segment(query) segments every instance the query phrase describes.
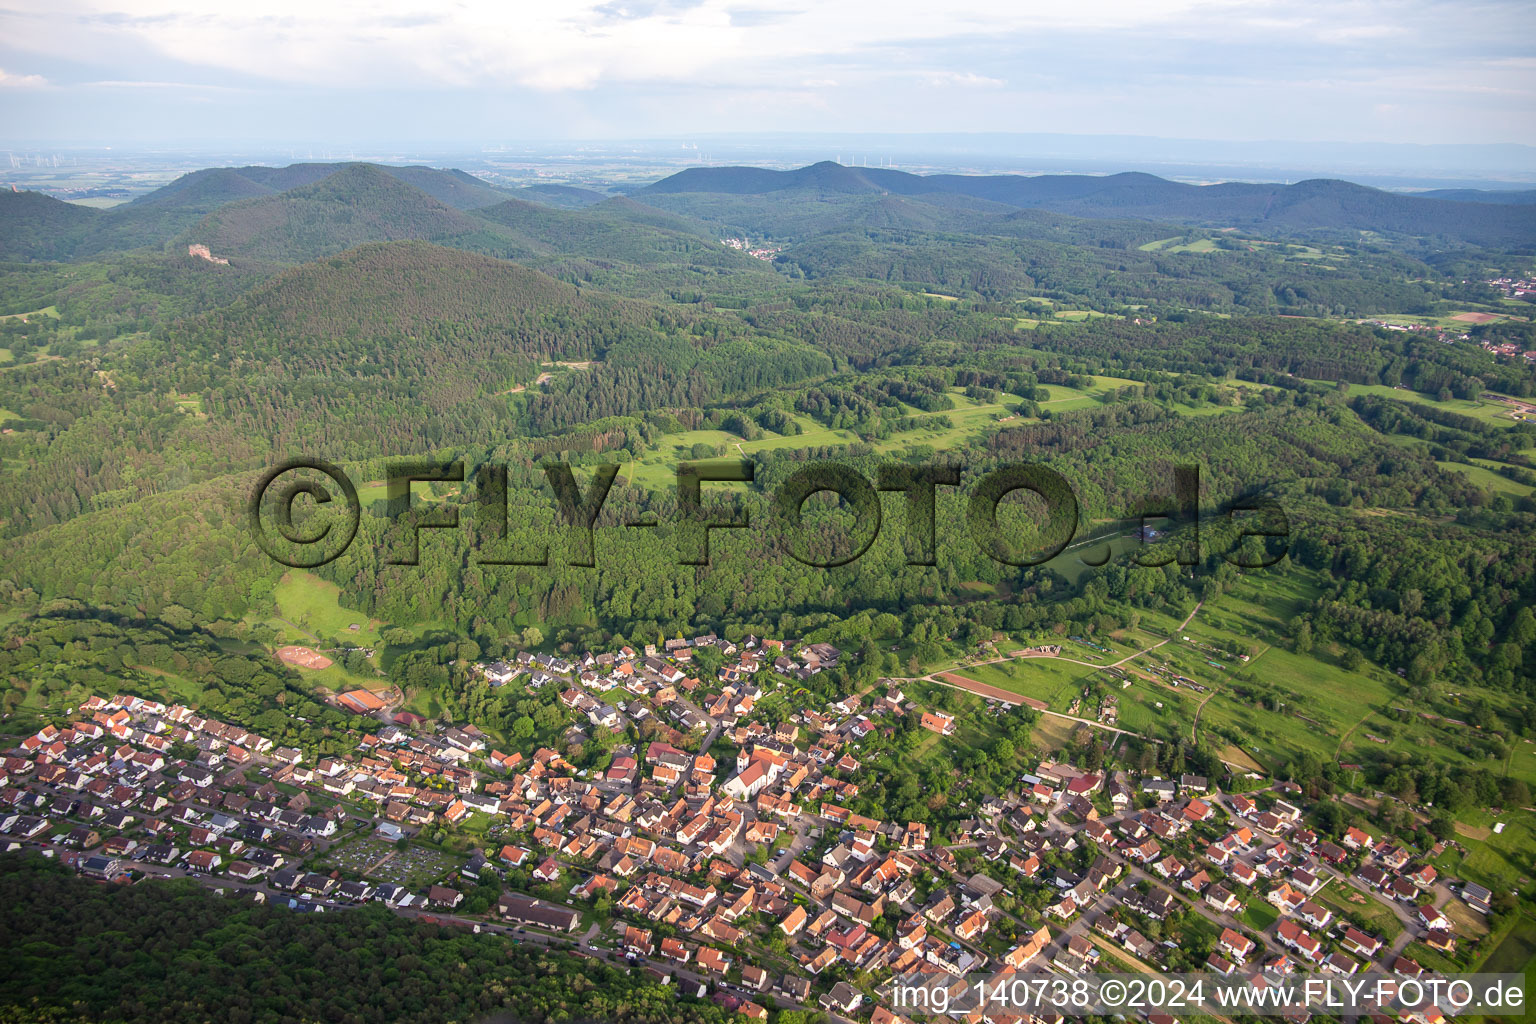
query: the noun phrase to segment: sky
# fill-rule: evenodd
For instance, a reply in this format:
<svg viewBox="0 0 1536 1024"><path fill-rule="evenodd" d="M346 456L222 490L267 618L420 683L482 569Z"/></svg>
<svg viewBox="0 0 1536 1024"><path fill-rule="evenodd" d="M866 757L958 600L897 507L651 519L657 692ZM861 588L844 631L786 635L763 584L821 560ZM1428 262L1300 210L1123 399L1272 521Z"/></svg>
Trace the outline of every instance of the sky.
<svg viewBox="0 0 1536 1024"><path fill-rule="evenodd" d="M447 3L253 0L215 5L184 0L0 0L0 139L67 144L195 143L237 139L292 143L332 140L492 144L521 139L639 138L723 132L1019 132L1112 133L1197 139L1536 144L1536 33L1523 0L1290 0L1280 3L1221 0L678 0L556 0Z"/></svg>

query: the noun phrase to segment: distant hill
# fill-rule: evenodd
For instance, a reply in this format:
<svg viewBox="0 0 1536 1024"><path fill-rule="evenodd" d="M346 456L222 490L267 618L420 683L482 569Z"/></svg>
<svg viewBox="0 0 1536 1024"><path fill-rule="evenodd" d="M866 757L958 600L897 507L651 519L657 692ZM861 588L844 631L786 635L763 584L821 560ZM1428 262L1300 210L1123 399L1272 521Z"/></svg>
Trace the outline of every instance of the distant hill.
<svg viewBox="0 0 1536 1024"><path fill-rule="evenodd" d="M272 195L219 207L185 233L184 241L208 244L216 254L298 262L330 255L367 242L411 239L461 242L467 247L498 247L499 241L484 222L450 207L377 165L353 164L343 166L317 182Z"/></svg>
<svg viewBox="0 0 1536 1024"><path fill-rule="evenodd" d="M275 194L318 182L345 168L362 164L303 163L280 167L250 166L239 168L209 168L184 175L165 186L135 200L130 206L195 207L207 211L229 202ZM397 166L370 164L392 177L411 185L442 203L455 209L468 210L492 205L506 199L506 193L463 171L454 169L443 170L420 166Z"/></svg>
<svg viewBox="0 0 1536 1024"><path fill-rule="evenodd" d="M0 203L0 258L22 260L68 260L177 242L202 241L240 255L297 263L368 241L401 238L461 239L468 248L494 249L501 255L517 254L497 247L496 239L479 237L487 228L459 213L504 202L507 194L462 171L366 164L306 163L280 167L211 168L190 173L132 202L104 211L74 205L39 193L4 193Z"/></svg>
<svg viewBox="0 0 1536 1024"><path fill-rule="evenodd" d="M1504 204L1456 201L1393 194L1339 180L1310 180L1291 185L1234 183L1200 186L1174 182L1148 174L1019 176L919 175L883 168L852 168L825 162L785 172L748 167L690 168L636 192L637 198L683 194L771 195L782 194L929 196L960 195L1021 208L1041 209L1082 217L1110 217L1193 223L1295 233L1366 231L1432 237L1470 244L1509 246L1536 246L1536 209L1513 212Z"/></svg>
<svg viewBox="0 0 1536 1024"><path fill-rule="evenodd" d="M592 190L571 186L549 184L527 186L511 190L510 194L515 198L565 209L577 209L603 202L607 197L602 193Z"/></svg>
<svg viewBox="0 0 1536 1024"><path fill-rule="evenodd" d="M913 197L886 193L820 192L806 187L760 194L700 193L642 193L644 202L715 225L719 234L796 241L839 233L882 231L958 233L1028 237L1097 245L1112 235L1118 248L1167 236L1167 226L1146 221L1134 222L1115 217L1088 218L1019 207L956 193L929 193Z"/></svg>
<svg viewBox="0 0 1536 1024"><path fill-rule="evenodd" d="M560 210L514 199L477 212L475 216L510 229L514 237L536 251L586 255L614 259L648 259L682 246L696 250L701 257L708 250L721 249L717 241L708 238L698 225L682 217L623 199L611 200L577 211Z"/></svg>
<svg viewBox="0 0 1536 1024"><path fill-rule="evenodd" d="M214 168L189 173L154 191L133 200L128 206L142 208L188 208L208 210L227 203L271 194L277 190L266 184L255 180L235 168Z"/></svg>
<svg viewBox="0 0 1536 1024"><path fill-rule="evenodd" d="M1441 189L1415 193L1415 197L1446 200L1461 202L1472 202L1505 205L1529 205L1536 204L1536 190L1491 190L1469 189Z"/></svg>
<svg viewBox="0 0 1536 1024"><path fill-rule="evenodd" d="M100 211L64 202L39 192L28 191L18 192L0 191L0 259L63 259L69 256L85 234L89 232L102 215Z"/></svg>
<svg viewBox="0 0 1536 1024"><path fill-rule="evenodd" d="M629 295L660 297L674 293L681 286L706 284L718 290L729 280L735 288L761 287L774 280L774 272L766 263L721 245L719 232L694 219L618 197L577 210L565 210L515 199L469 214L499 231L503 245L527 254L517 257L563 280L592 284Z"/></svg>

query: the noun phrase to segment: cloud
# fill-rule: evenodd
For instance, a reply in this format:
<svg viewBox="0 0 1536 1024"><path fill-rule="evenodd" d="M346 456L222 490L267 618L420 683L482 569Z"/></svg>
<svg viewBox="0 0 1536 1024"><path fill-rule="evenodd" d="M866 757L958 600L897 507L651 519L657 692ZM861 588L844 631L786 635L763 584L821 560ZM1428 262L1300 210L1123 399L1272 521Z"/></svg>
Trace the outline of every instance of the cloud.
<svg viewBox="0 0 1536 1024"><path fill-rule="evenodd" d="M34 74L13 74L0 67L0 88L40 88L45 86L49 83L43 76Z"/></svg>
<svg viewBox="0 0 1536 1024"><path fill-rule="evenodd" d="M1003 80L980 75L973 72L935 71L920 72L920 77L931 86L938 87L991 88L1000 88L1006 84Z"/></svg>
<svg viewBox="0 0 1536 1024"><path fill-rule="evenodd" d="M808 6L803 0L691 0L556 0L538 5L471 0L437 10L424 10L416 0L342 0L318 5L309 0L259 0L217 8L189 0L15 0L0 16L0 33L12 48L76 60L110 60L126 41L176 62L290 84L370 87L393 84L421 86L516 85L549 91L589 89L602 82L723 80L755 85L784 62L860 58L886 47L948 48L964 73L965 46L1012 36L1043 37L1061 31L1093 31L1107 36L1145 30L1210 32L1212 11L1231 11L1233 0L1109 0L1063 5L1050 0L956 0L937 9L926 0L853 0Z"/></svg>
<svg viewBox="0 0 1536 1024"><path fill-rule="evenodd" d="M432 6L417 0L256 0L220 7L192 0L8 0L0 13L0 60L40 74L0 77L0 87L46 75L50 87L94 79L165 96L220 84L275 98L274 108L303 112L326 93L375 104L383 93L496 111L481 123L511 130L554 110L564 132L578 125L642 134L688 124L749 132L761 125L910 129L956 125L955 91L967 89L970 129L1171 132L1207 137L1249 132L1357 137L1383 130L1375 106L1436 103L1423 126L1443 136L1471 131L1524 138L1536 135L1536 38L1507 29L1527 16L1520 0L1477 0L1476 7L1425 0L950 0L845 0L816 4L795 0L472 0ZM833 98L822 121L776 111ZM777 92L786 103L762 102Z"/></svg>
<svg viewBox="0 0 1536 1024"><path fill-rule="evenodd" d="M85 87L103 89L143 89L166 90L184 90L200 92L222 92L229 93L250 91L234 87L191 82L139 80L99 80L81 83Z"/></svg>

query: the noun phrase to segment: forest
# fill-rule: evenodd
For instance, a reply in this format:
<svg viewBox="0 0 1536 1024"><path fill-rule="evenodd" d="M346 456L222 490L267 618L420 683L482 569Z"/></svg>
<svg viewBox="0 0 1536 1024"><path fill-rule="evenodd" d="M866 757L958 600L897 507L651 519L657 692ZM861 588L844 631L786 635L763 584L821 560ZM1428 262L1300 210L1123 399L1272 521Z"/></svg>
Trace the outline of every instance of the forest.
<svg viewBox="0 0 1536 1024"><path fill-rule="evenodd" d="M437 1024L504 1018L530 1024L609 1022L616 1024L722 1024L733 1016L712 1003L682 998L676 988L640 980L622 968L508 939L402 917L379 906L312 914L215 895L193 881L157 881L121 887L92 882L36 855L0 854L0 946L7 950L8 967L0 984L0 1020L79 1024L230 1022L234 1024L323 1020L359 1024L383 1020Z"/></svg>
<svg viewBox="0 0 1536 1024"><path fill-rule="evenodd" d="M547 187L507 191L459 172L419 167L302 164L201 170L113 210L89 210L34 193L0 193L0 694L8 736L62 722L88 693L121 693L186 704L316 757L349 754L361 723L325 698L341 686L393 687L429 717L477 724L511 751L556 747L581 770L606 767L619 745L680 736L657 719L575 733L555 686L491 685L472 666L528 650L574 655L707 633L832 643L847 655L838 667L784 687L767 667L755 715L771 725L889 681L963 721L952 755L917 756L934 737L909 713L866 736L853 812L950 828L1036 756L1218 777L1236 752L1321 802L1318 826L1336 837L1343 813L1329 798L1365 788L1436 805L1423 821L1382 800L1382 824L1428 843L1452 837L1458 812L1530 802L1527 744L1536 734L1536 376L1531 309L1484 282L1533 273L1529 206L1395 196L1338 182L1201 191L1148 176L954 180L821 165L796 172L689 173L623 194ZM0 857L0 1021L331 1021L724 1022L725 1011L592 960L367 909L305 915L172 882L100 887L35 858ZM1189 670L1220 678L1210 705L1174 688L1130 687L1091 662L1065 685L1074 699L1120 694L1129 731L1110 747L1083 729L1052 735L1034 710L986 707L935 681L961 664L1017 686L998 653L1019 644L1156 642L1198 611L1217 653ZM270 559L250 532L249 505L259 476L295 456L336 463L359 490L357 538L332 562L301 573ZM1072 547L1038 565L1000 559L972 533L979 480L1024 465L1059 473L1076 500ZM878 495L881 529L859 558L828 568L853 546L850 507L822 491L789 514L773 497L794 474L831 464L873 483L885 472L922 470L960 482L936 487L931 546L897 490ZM702 504L748 525L712 531L708 564L682 564L678 469L699 464L751 469L751 483L708 483ZM613 480L589 553L562 517L546 468L566 464L584 495L601 470ZM1020 552L1042 539L1041 502L1017 490L994 503L1000 535ZM464 482L419 483L397 517L384 480L405 459L464 466ZM327 651L337 664L309 675L273 657L295 640ZM456 529L421 529L419 565L395 559L412 526L453 516ZM487 513L481 470L506 470L505 515ZM1173 482L1193 465L1200 479L1192 518ZM1281 511L1271 536L1245 529L1242 511ZM1352 725L1374 729L1370 746L1346 746ZM703 648L695 664L707 680L720 655Z"/></svg>
<svg viewBox="0 0 1536 1024"><path fill-rule="evenodd" d="M825 168L785 189L771 177L710 192L690 182L544 206L451 171L305 164L287 168L211 168L100 217L29 194L4 195L0 305L0 597L23 645L11 653L13 707L98 672L166 690L165 672L182 676L232 719L275 727L274 704L309 699L288 669L226 666L209 648L259 663L286 570L262 553L247 528L246 503L261 471L295 455L341 464L363 493L358 540L314 576L397 639L363 669L509 728L524 720L549 737L539 701L468 694L458 644L499 656L533 633L546 649L577 650L710 630L828 637L856 648L872 616L886 623L875 671L916 671L1005 633L1018 637L1087 633L1233 589L1244 576L1225 557L1244 545L1227 519L1232 505L1262 496L1285 508L1290 536L1266 548L1321 581L1286 616L1289 631L1433 686L1453 679L1515 695L1536 689L1536 664L1519 641L1535 600L1536 425L1512 404L1536 394L1532 363L1484 347L1529 337L1529 321L1481 281L1529 267L1520 245L1435 242L1436 224L1410 233L1240 229L1005 205L936 181L945 194L876 189ZM976 479L1012 463L1042 463L1068 480L1078 501L1077 538L1108 536L1170 501L1174 466L1200 466L1200 551L1192 564L1004 564L971 541L966 511ZM874 481L884 465L956 467L963 484L937 489L934 565L912 565L900 494L882 497L883 530L856 562L823 569L792 559L771 495L795 471L830 460ZM400 457L507 467L510 503L501 550L551 549L546 565L487 565L474 486L428 485L414 499L457 511L464 529L426 532L420 566L390 564L401 530L382 498L389 463ZM676 471L685 461L749 462L755 482L707 489L754 525L715 533L711 565L678 566ZM544 465L570 464L584 488L599 465L618 467L588 568L569 559ZM823 493L805 502L798 543L823 555L847 548L850 516ZM41 652L82 646L59 631L102 628L87 649L146 645L142 659L75 659L49 676ZM1014 494L999 513L1022 541L1034 536L1036 507ZM732 232L776 245L773 260L755 259L718 241ZM326 717L308 714L314 728L289 739L323 746ZM191 241L208 244L225 265L185 255ZM1408 316L1420 329L1393 330L1370 318Z"/></svg>

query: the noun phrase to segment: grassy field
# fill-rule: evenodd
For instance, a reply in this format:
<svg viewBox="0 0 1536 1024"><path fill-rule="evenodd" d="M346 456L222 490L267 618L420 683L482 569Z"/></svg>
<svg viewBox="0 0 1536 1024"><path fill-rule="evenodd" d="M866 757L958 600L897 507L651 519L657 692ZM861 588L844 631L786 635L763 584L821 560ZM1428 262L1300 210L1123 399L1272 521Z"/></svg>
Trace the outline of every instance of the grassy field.
<svg viewBox="0 0 1536 1024"><path fill-rule="evenodd" d="M1084 679L1093 673L1094 669L1049 658L1026 658L992 664L956 668L957 673L971 679L1045 702L1055 711L1065 712L1072 699L1081 693Z"/></svg>
<svg viewBox="0 0 1536 1024"><path fill-rule="evenodd" d="M411 485L411 501L413 505L444 500L457 494L461 485L457 483L438 484L418 481ZM371 481L357 487L359 502L365 510L375 502L388 500L388 487L384 481ZM436 488L441 488L441 493L437 492Z"/></svg>
<svg viewBox="0 0 1536 1024"><path fill-rule="evenodd" d="M52 319L58 319L60 315L55 305L51 305L40 309L18 313L0 315L0 320L9 319L28 319L35 316L40 316Z"/></svg>
<svg viewBox="0 0 1536 1024"><path fill-rule="evenodd" d="M1343 668L1342 649L1322 645L1305 655L1290 651L1286 623L1318 594L1316 582L1306 572L1291 567L1247 576L1230 592L1208 604L1169 643L1136 659L1126 667L1144 670L1160 666L1189 677L1210 689L1207 695L1143 680L1121 693L1121 726L1162 735L1175 728L1187 739L1197 708L1202 736L1218 731L1228 737L1240 737L1239 748L1270 770L1283 764L1297 751L1311 751L1324 760L1347 759L1348 752L1387 749L1464 765L1459 728L1450 722L1415 719L1406 723L1389 720L1386 712L1407 702L1405 684L1387 669L1367 662L1358 672ZM1536 780L1536 749L1516 745L1507 768L1514 776ZM1488 699L1501 709L1510 706L1507 694L1465 691L1465 699ZM1278 712L1258 706L1252 696L1256 688L1282 702ZM1456 698L1448 695L1431 710L1450 718L1457 717ZM1229 641L1254 654L1246 664L1224 652ZM1196 644L1219 649L1215 655Z"/></svg>
<svg viewBox="0 0 1536 1024"><path fill-rule="evenodd" d="M1502 493L1517 496L1523 496L1532 493L1532 488L1509 479L1488 467L1499 465L1491 460L1476 460L1477 464L1469 464L1437 460L1436 463L1440 468L1466 476L1473 484L1497 494Z"/></svg>
<svg viewBox="0 0 1536 1024"><path fill-rule="evenodd" d="M1350 384L1349 395L1374 395L1400 401L1425 405L1466 416L1497 426L1509 426L1517 422L1510 414L1509 407L1497 402L1482 400L1451 399L1443 401L1412 390L1378 385Z"/></svg>
<svg viewBox="0 0 1536 1024"><path fill-rule="evenodd" d="M1389 943L1402 933L1402 923L1390 909L1373 896L1361 892L1343 882L1335 881L1319 892L1316 899L1339 915L1352 914L1364 920L1370 933ZM1350 896L1364 897L1360 902L1351 902Z"/></svg>
<svg viewBox="0 0 1536 1024"><path fill-rule="evenodd" d="M1502 462L1497 460L1471 457L1470 462L1475 465L1495 473L1499 480L1499 485L1511 486L1519 489L1520 494L1530 493L1533 488L1509 479L1498 474L1497 471L1504 468L1524 468L1515 466L1511 463Z"/></svg>
<svg viewBox="0 0 1536 1024"><path fill-rule="evenodd" d="M378 643L378 632L384 623L369 618L363 613L343 608L339 603L339 587L304 570L295 569L287 572L274 590L274 616L287 622L273 622L281 631L289 622L285 633L296 643L305 644L314 639L294 630L292 626L324 638L333 638L363 646L372 646ZM348 628L354 624L360 627L355 631Z"/></svg>
<svg viewBox="0 0 1536 1024"><path fill-rule="evenodd" d="M1470 809L1457 813L1458 823L1486 833L1486 838L1476 839L1460 833L1455 837L1466 853L1450 848L1433 862L1442 873L1479 882L1495 892L1525 888L1523 882L1531 868L1530 851L1536 847L1536 816L1525 810L1507 811L1497 819L1485 811ZM1490 828L1497 820L1506 823L1501 834L1493 834Z"/></svg>
<svg viewBox="0 0 1536 1024"><path fill-rule="evenodd" d="M1110 314L1092 310L1066 309L1068 310L1057 310L1053 313L1053 317L1060 320L1081 321L1097 318L1107 318L1124 319L1116 314Z"/></svg>
<svg viewBox="0 0 1536 1024"><path fill-rule="evenodd" d="M674 486L677 463L693 459L692 448L700 443L712 449L711 458L732 458L773 450L847 446L861 442L853 431L827 427L802 414L795 417L801 434L769 434L749 441L722 430L702 429L668 434L637 459L623 465L618 482L658 490ZM1027 423L1012 410L1023 400L1017 395L1001 394L996 402L983 402L967 397L959 387L949 389L954 408L930 414L915 408L905 408L906 415L948 419L949 425L935 425L893 434L870 444L877 452L896 452L923 445L942 451L1011 423ZM1046 386L1049 397L1042 405L1055 413L1099 404L1101 395L1139 382L1117 377L1094 376L1085 388ZM365 504L374 499L372 489L359 490ZM1089 316L1105 315L1086 311L1061 311ZM376 497L384 496L381 487Z"/></svg>
<svg viewBox="0 0 1536 1024"><path fill-rule="evenodd" d="M1185 252L1200 253L1207 253L1219 251L1218 247L1213 239L1205 238L1198 239L1188 242L1183 241L1184 235L1147 242L1137 248L1141 251L1169 253L1181 253Z"/></svg>
<svg viewBox="0 0 1536 1024"><path fill-rule="evenodd" d="M1252 899L1248 903L1240 918L1248 926L1258 931L1263 931L1273 925L1279 916L1278 911L1262 899Z"/></svg>
<svg viewBox="0 0 1536 1024"><path fill-rule="evenodd" d="M198 395L175 395L174 400L176 405L181 410L199 418L204 418L206 415L203 409L202 397Z"/></svg>
<svg viewBox="0 0 1536 1024"><path fill-rule="evenodd" d="M951 669L971 679L1045 702L1052 711L1063 712L1103 666L1137 655L1122 666L1134 678L1130 688L1109 687L1119 698L1119 728L1165 739L1177 736L1188 742L1197 719L1201 739L1218 745L1225 758L1254 770L1274 771L1305 750L1328 762L1388 751L1459 767L1468 765L1464 728L1453 721L1470 701L1485 701L1502 714L1518 710L1509 694L1462 686L1426 705L1411 702L1406 683L1386 667L1366 662L1356 671L1344 668L1342 646L1320 644L1307 654L1291 651L1287 623L1321 594L1315 575L1290 565L1244 577L1228 592L1204 606L1182 630L1183 612L1138 610L1141 627L1094 637L1094 644L1110 648L1107 654L1062 638L1063 656L1088 665L1059 659L1017 659L978 666L930 665L927 670ZM1522 843L1536 844L1536 816L1517 810L1505 816L1506 832L1482 842L1466 838L1468 876L1491 886L1518 884ZM1516 741L1505 764L1482 763L1482 767L1536 784L1536 744ZM1205 693L1147 676L1155 669L1180 674L1207 688ZM1039 640L1021 635L1000 646L1003 654ZM1399 722L1391 712L1397 706L1429 713ZM1462 858L1452 851L1443 867L1455 875ZM1229 644L1251 657L1246 663L1229 652ZM1096 709L1083 707L1082 717L1094 718ZM1076 561L1076 551L1061 556Z"/></svg>
<svg viewBox="0 0 1536 1024"><path fill-rule="evenodd" d="M1478 970L1488 973L1530 973L1536 965L1536 920L1522 915Z"/></svg>
<svg viewBox="0 0 1536 1024"><path fill-rule="evenodd" d="M1054 752L1067 746L1071 738L1080 725L1058 717L1041 715L1031 733L1031 740L1043 750Z"/></svg>

